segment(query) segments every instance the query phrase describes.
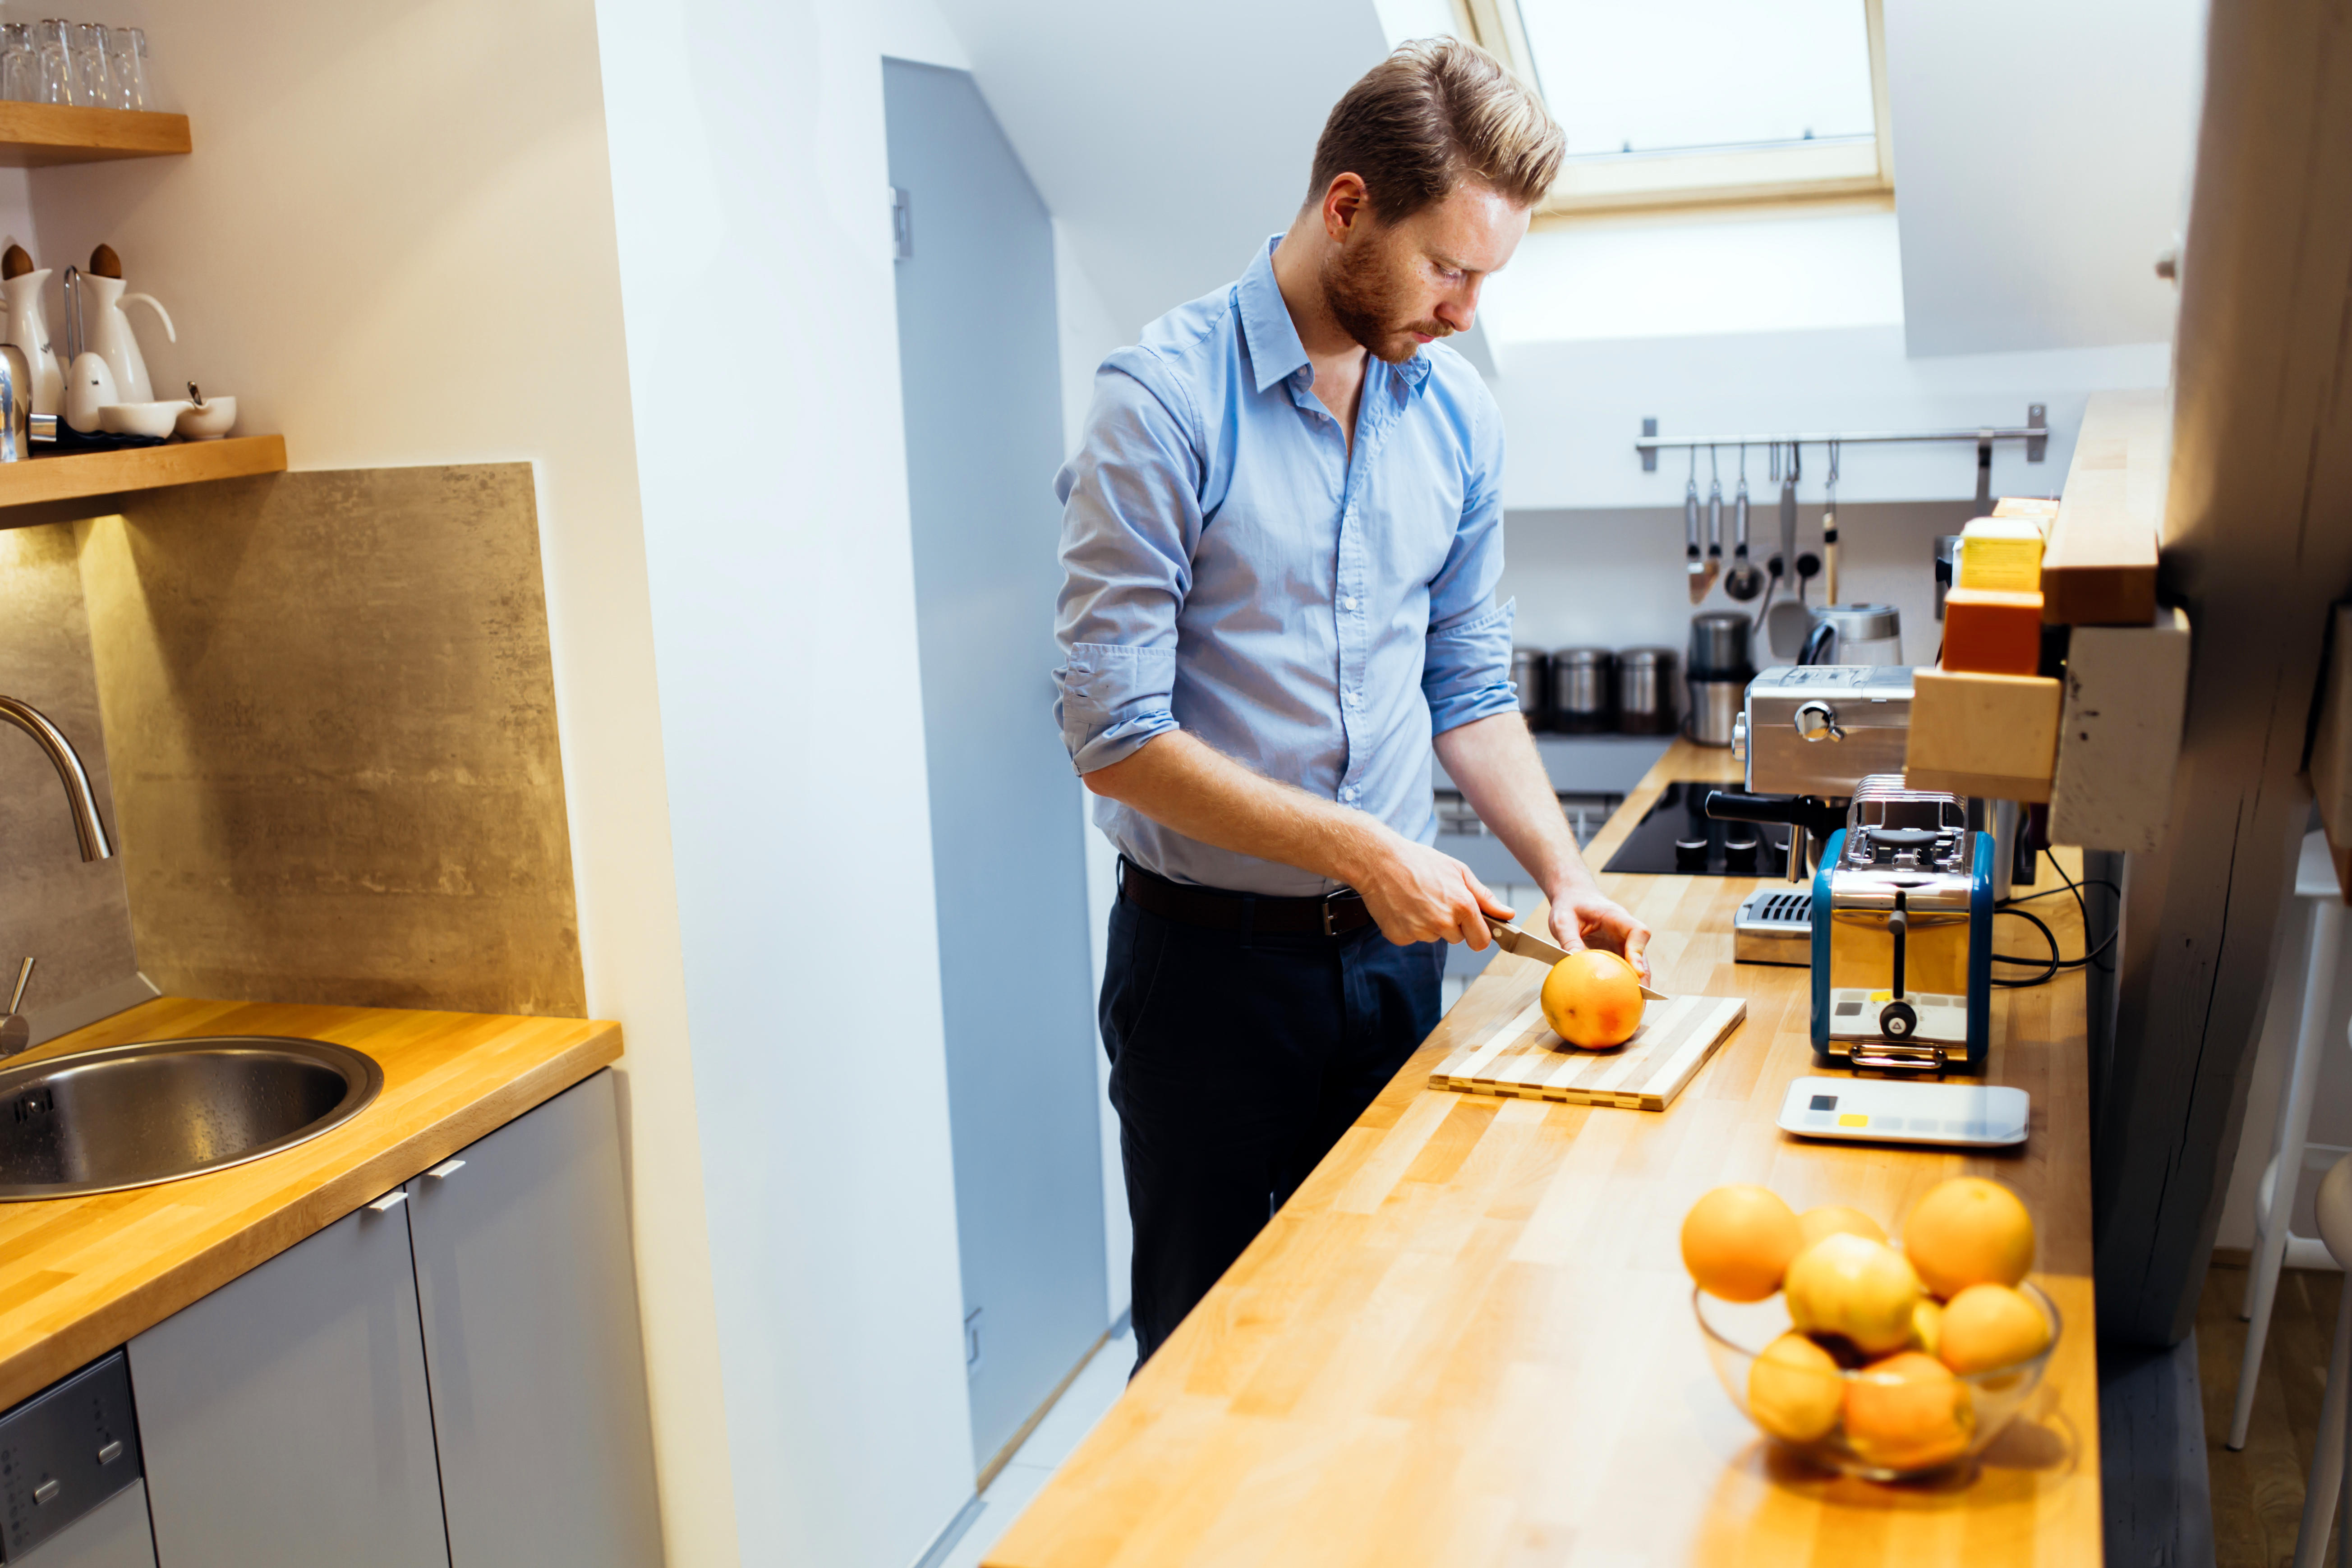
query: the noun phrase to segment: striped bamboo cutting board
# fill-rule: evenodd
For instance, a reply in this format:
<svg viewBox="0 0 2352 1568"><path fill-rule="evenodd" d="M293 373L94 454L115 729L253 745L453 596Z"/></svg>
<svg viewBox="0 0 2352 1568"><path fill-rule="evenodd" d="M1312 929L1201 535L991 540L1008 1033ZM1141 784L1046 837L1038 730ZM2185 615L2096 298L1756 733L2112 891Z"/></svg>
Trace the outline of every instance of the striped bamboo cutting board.
<svg viewBox="0 0 2352 1568"><path fill-rule="evenodd" d="M1663 1111L1746 1016L1745 998L1684 996L1649 1004L1641 1027L1623 1046L1601 1052L1569 1047L1546 1024L1538 1002L1476 1036L1432 1072L1430 1086L1466 1092Z"/></svg>

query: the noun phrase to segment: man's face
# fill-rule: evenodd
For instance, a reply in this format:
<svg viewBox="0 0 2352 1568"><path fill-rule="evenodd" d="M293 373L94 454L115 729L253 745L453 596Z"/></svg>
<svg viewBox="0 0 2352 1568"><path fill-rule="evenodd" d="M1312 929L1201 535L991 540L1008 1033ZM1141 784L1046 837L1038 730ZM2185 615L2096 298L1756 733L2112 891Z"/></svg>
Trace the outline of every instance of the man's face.
<svg viewBox="0 0 2352 1568"><path fill-rule="evenodd" d="M1391 226L1380 223L1367 202L1326 203L1326 222L1337 243L1326 256L1321 277L1327 302L1342 327L1372 355L1391 363L1402 363L1426 342L1470 329L1484 279L1506 264L1528 227L1529 213L1486 186L1465 181L1442 200Z"/></svg>

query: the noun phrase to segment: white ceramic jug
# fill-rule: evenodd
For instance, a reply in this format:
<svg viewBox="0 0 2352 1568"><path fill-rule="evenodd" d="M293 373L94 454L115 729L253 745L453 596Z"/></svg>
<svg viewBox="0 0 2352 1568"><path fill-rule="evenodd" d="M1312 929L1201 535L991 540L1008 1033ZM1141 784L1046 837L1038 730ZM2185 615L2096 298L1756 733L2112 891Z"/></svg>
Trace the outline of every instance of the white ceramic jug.
<svg viewBox="0 0 2352 1568"><path fill-rule="evenodd" d="M124 280L84 272L79 275L79 287L86 292L82 306L86 351L103 357L110 372L119 402L146 402L153 400L152 384L123 307L133 300L150 305L163 321L169 341L176 342L176 331L168 314L159 301L145 293L125 293Z"/></svg>
<svg viewBox="0 0 2352 1568"><path fill-rule="evenodd" d="M44 287L51 269L39 269L0 282L0 300L5 300L6 342L16 346L28 359L32 384L31 413L54 415L61 411L64 375L53 346L45 311Z"/></svg>

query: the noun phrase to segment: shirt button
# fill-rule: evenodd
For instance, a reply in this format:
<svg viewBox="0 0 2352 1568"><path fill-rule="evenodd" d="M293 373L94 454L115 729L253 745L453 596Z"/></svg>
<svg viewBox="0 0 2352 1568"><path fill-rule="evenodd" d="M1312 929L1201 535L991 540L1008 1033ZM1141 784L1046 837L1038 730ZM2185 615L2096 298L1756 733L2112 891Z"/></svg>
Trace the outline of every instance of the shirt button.
<svg viewBox="0 0 2352 1568"><path fill-rule="evenodd" d="M1342 609L1353 612L1358 606L1358 601L1356 597L1350 595L1342 597L1341 602Z"/></svg>
<svg viewBox="0 0 2352 1568"><path fill-rule="evenodd" d="M1340 791L1340 797L1343 801L1351 803L1356 799L1358 792L1355 786L1349 786Z"/></svg>
<svg viewBox="0 0 2352 1568"><path fill-rule="evenodd" d="M1360 706L1361 700L1360 691L1349 690L1344 695L1347 705L1352 708Z"/></svg>

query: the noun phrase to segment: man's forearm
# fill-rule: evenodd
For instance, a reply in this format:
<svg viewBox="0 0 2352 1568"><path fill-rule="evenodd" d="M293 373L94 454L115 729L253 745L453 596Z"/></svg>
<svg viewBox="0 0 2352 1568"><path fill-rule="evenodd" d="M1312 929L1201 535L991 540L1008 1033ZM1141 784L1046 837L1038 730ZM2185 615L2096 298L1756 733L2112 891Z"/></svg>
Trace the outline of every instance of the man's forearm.
<svg viewBox="0 0 2352 1568"><path fill-rule="evenodd" d="M1557 903L1564 894L1598 887L1581 855L1524 721L1515 712L1471 721L1437 735L1434 744L1440 761L1477 816L1537 881L1548 899Z"/></svg>
<svg viewBox="0 0 2352 1568"><path fill-rule="evenodd" d="M1161 732L1128 757L1084 776L1088 787L1187 837L1215 847L1299 868L1350 885L1363 876L1385 827L1365 814L1263 777L1217 752L1183 730Z"/></svg>

